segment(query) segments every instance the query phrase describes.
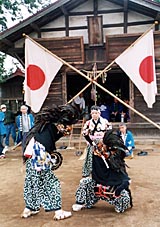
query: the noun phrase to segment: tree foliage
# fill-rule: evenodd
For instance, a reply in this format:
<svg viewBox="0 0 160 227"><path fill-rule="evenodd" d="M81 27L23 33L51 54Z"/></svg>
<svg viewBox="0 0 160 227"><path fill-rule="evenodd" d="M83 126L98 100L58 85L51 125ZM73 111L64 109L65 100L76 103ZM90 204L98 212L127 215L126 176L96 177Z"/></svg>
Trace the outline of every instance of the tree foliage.
<svg viewBox="0 0 160 227"><path fill-rule="evenodd" d="M6 55L2 53L0 55L0 82L2 82L4 77L5 77L7 73L4 67L4 62Z"/></svg>
<svg viewBox="0 0 160 227"><path fill-rule="evenodd" d="M31 14L35 13L39 10L45 7L50 4L54 0L0 0L0 32L1 32L7 29L9 25L9 20L12 21L14 21L18 23L19 21L24 19L23 17L22 6L26 8L27 11ZM6 58L6 56L4 53L0 52L0 82L4 81L12 72L13 70L12 68L8 70L5 69L5 64L4 62Z"/></svg>
<svg viewBox="0 0 160 227"><path fill-rule="evenodd" d="M18 21L23 19L23 12L21 12L21 6L25 7L28 11L28 12L32 14L41 9L45 7L51 3L51 0L0 0L0 27L1 25L0 31L7 29L8 22L8 18L9 18L13 21Z"/></svg>

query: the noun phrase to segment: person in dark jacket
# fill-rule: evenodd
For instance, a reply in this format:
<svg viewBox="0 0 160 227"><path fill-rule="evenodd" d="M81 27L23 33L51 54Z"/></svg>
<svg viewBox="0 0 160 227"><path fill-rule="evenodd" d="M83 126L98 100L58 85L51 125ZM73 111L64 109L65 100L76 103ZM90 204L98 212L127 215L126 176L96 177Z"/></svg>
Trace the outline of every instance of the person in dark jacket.
<svg viewBox="0 0 160 227"><path fill-rule="evenodd" d="M111 110L110 121L115 122L121 122L121 116L123 109L123 105L115 98L114 97L114 101L111 105Z"/></svg>
<svg viewBox="0 0 160 227"><path fill-rule="evenodd" d="M4 155L7 150L8 152L9 146L9 144L10 134L12 137L14 145L16 145L16 135L15 120L15 116L13 112L7 109L6 105L4 104L2 104L1 107L2 113L3 111L5 115L4 124L6 128L6 133L5 144L5 148L3 150Z"/></svg>

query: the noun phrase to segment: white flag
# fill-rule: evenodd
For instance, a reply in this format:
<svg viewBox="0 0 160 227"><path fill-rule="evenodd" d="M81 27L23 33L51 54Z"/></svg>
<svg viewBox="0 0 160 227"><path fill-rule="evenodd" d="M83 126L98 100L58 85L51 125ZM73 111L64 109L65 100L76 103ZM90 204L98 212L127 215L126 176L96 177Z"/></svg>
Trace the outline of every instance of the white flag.
<svg viewBox="0 0 160 227"><path fill-rule="evenodd" d="M156 73L155 72L155 65L154 46L153 31L152 29L147 33L134 44L120 55L120 56L115 59L115 62L119 65L132 81L142 94L146 103L147 103L148 108L152 108L153 103L155 103L155 97L157 93Z"/></svg>
<svg viewBox="0 0 160 227"><path fill-rule="evenodd" d="M61 67L63 64L60 60L56 59L53 55L48 52L42 47L35 42L28 38L26 38L25 41L25 73L24 90L25 92L24 96L24 100L28 106L30 106L33 112L36 113L40 110L48 94L50 85L53 80Z"/></svg>

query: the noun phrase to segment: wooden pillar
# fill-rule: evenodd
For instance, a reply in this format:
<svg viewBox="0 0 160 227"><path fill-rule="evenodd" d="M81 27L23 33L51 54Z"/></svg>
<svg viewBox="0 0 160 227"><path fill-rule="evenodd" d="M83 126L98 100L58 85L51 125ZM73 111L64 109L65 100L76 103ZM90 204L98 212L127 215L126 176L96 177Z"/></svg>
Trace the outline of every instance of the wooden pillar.
<svg viewBox="0 0 160 227"><path fill-rule="evenodd" d="M130 79L129 81L129 105L134 108L134 85L132 81ZM133 111L129 110L130 114L131 123L132 122L134 122L134 118L135 114Z"/></svg>
<svg viewBox="0 0 160 227"><path fill-rule="evenodd" d="M160 25L158 24L156 24L155 27L155 31L159 31L160 29Z"/></svg>
<svg viewBox="0 0 160 227"><path fill-rule="evenodd" d="M93 4L94 16L97 16L98 14L98 1L97 0L93 0Z"/></svg>
<svg viewBox="0 0 160 227"><path fill-rule="evenodd" d="M67 37L69 37L69 16L67 15L65 15L65 32Z"/></svg>
<svg viewBox="0 0 160 227"><path fill-rule="evenodd" d="M65 28L66 36L69 36L69 15L68 17L69 13L65 7L64 5L60 7L60 8L63 13L65 17Z"/></svg>
<svg viewBox="0 0 160 227"><path fill-rule="evenodd" d="M66 71L64 71L61 73L62 77L62 96L63 104L67 103L67 80L66 75L67 77Z"/></svg>
<svg viewBox="0 0 160 227"><path fill-rule="evenodd" d="M41 38L41 31L39 27L36 23L31 23L30 26L34 29L37 34L37 37L40 38Z"/></svg>
<svg viewBox="0 0 160 227"><path fill-rule="evenodd" d="M127 29L128 17L128 0L124 0L124 33L127 33Z"/></svg>

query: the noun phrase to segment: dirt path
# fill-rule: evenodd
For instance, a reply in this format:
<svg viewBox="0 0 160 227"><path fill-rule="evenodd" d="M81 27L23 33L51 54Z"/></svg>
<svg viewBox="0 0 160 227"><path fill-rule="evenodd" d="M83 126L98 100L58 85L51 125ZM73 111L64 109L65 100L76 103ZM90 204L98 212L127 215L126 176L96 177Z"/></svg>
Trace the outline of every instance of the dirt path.
<svg viewBox="0 0 160 227"><path fill-rule="evenodd" d="M160 172L159 168L160 156L160 151L155 149L148 151L148 156L144 156L140 157L136 155L134 159L126 161L129 167L128 172L132 180L132 191L134 207L122 214L116 214L112 206L101 200L94 208L87 210L83 210L79 212L74 212L72 218L57 222L53 220L53 212L45 213L42 209L38 215L25 219L20 218L20 215L24 208L23 193L23 186L25 174L25 168L22 163L20 147L15 151L8 151L6 159L0 161L0 227L69 227L92 227L90 226L104 227L160 227L160 199L159 195L160 185ZM55 172L61 181L62 187L63 208L67 210L71 210L71 207L75 200L74 195L81 176L81 168L83 161L77 160L80 158L75 155L75 150L62 150L62 152L64 159L62 166Z"/></svg>

